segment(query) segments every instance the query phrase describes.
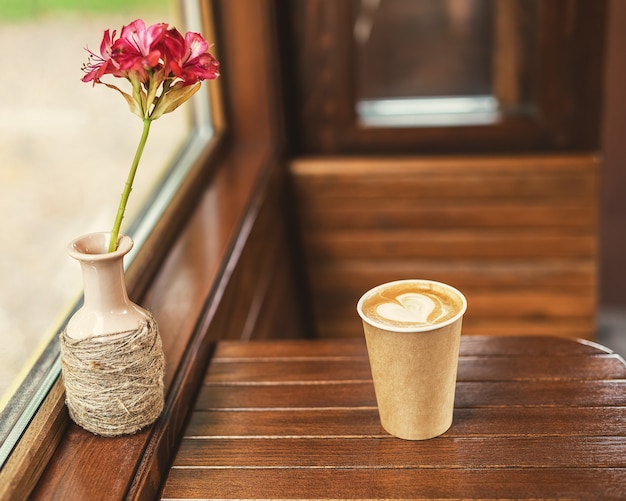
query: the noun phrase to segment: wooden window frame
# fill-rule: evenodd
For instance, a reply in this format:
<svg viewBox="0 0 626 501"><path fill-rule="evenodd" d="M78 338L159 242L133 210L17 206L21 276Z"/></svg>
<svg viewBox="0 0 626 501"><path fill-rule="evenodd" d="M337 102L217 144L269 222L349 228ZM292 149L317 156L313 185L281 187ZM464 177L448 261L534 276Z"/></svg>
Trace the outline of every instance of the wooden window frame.
<svg viewBox="0 0 626 501"><path fill-rule="evenodd" d="M289 62L287 71L296 84L288 96L290 107L296 110L291 116L295 153L304 155L321 154L360 154L364 153L393 154L528 152L591 150L598 149L602 90L602 75L606 0L590 2L583 0L537 0L539 27L536 35L537 63L529 71L539 76L531 92L530 113L504 116L498 123L476 126L438 127L365 127L360 124L355 109L356 97L353 64L352 22L355 12L355 3L351 0L293 0L281 17L285 35L281 45L294 48L284 54ZM497 92L503 92L506 84L499 81ZM495 57L509 57L505 53Z"/></svg>
<svg viewBox="0 0 626 501"><path fill-rule="evenodd" d="M228 125L212 145L204 151L168 213L164 215L127 273L129 296L154 313L158 320L167 363L165 380L166 398L164 410L155 424L133 435L113 438L97 437L72 423L65 407L62 381L59 377L18 444L0 472L0 497L8 499L154 499L158 494L181 435L214 342L207 334L207 326L213 317L246 237L246 229L259 211L258 194L267 184L270 173L278 169L283 135L277 116L281 108L277 92L272 0L205 0L215 14L215 24L218 30L216 49L224 71L220 80L226 92L213 105L223 104Z"/></svg>

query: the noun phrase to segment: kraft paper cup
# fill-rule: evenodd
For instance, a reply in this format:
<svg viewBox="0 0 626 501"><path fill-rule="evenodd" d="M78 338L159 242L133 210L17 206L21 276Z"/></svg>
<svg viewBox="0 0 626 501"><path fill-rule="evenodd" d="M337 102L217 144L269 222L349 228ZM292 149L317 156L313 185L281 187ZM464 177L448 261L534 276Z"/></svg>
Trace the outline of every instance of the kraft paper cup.
<svg viewBox="0 0 626 501"><path fill-rule="evenodd" d="M357 310L362 319L381 424L386 431L399 438L409 440L422 440L439 436L449 429L452 423L462 319L467 307L467 301L461 292L446 284L425 280L408 280L412 282L429 283L444 289L459 299L461 305L454 317L442 323L430 326L394 328L372 320L363 313L362 306L365 299L380 289L403 281L379 285L363 295L357 304Z"/></svg>

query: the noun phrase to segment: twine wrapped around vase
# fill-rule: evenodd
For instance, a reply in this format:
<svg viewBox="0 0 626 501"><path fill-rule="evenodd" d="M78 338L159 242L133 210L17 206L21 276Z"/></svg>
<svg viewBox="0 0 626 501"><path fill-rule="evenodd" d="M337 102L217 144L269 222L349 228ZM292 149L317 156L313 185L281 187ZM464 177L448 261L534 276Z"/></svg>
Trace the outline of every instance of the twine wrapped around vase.
<svg viewBox="0 0 626 501"><path fill-rule="evenodd" d="M134 433L155 421L160 414L164 405L163 376L165 363L158 326L150 314L139 326L137 330L78 339L70 338L65 331L61 335L61 353L62 371L66 392L66 401L72 420L81 427L95 434L105 436L115 436Z"/></svg>

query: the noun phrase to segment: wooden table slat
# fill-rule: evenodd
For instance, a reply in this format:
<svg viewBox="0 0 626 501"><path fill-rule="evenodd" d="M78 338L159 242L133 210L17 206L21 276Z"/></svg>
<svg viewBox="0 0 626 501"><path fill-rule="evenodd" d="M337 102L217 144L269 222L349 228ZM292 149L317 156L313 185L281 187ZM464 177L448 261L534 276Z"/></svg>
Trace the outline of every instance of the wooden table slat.
<svg viewBox="0 0 626 501"><path fill-rule="evenodd" d="M541 381L502 381L458 382L456 387L455 406L459 408L469 408L489 406L626 406L626 380L595 381L543 380ZM205 385L200 391L196 403L195 410L227 409L278 409L297 408L372 407L376 406L374 390L370 381L358 381L321 384L220 385Z"/></svg>
<svg viewBox="0 0 626 501"><path fill-rule="evenodd" d="M457 380L462 381L565 379L586 380L626 378L626 366L618 355L605 354L592 356L570 355L568 364L554 364L554 357L546 355L532 356L461 356L459 360ZM206 375L205 382L210 384L252 381L256 383L264 382L315 381L338 381L371 380L371 372L367 357L348 360L327 359L283 360L258 360L219 362L212 363Z"/></svg>
<svg viewBox="0 0 626 501"><path fill-rule="evenodd" d="M281 438L213 439L208 440L186 439L182 442L174 466L219 467L341 468L458 468L539 467L556 468L562 467L587 468L600 465L611 468L626 468L626 440L622 437L493 437L441 437L435 441L413 441L368 437L348 438L312 438L300 437L296 447L292 437Z"/></svg>
<svg viewBox="0 0 626 501"><path fill-rule="evenodd" d="M252 417L249 411L194 411L187 428L186 436L192 438L225 437L289 437L297 436L340 437L389 437L380 424L377 408L371 408L286 410L256 410ZM555 407L546 412L546 407L485 407L487 408L455 409L453 425L444 435L449 437L470 436L602 436L608 435L626 437L626 411L620 407ZM609 428L605 423L612 423Z"/></svg>
<svg viewBox="0 0 626 501"><path fill-rule="evenodd" d="M623 499L626 482L626 469L592 468L554 468L446 469L234 469L183 469L173 468L163 494L163 499L208 499L212 498L233 499L394 499L521 499L596 499L600 500Z"/></svg>
<svg viewBox="0 0 626 501"><path fill-rule="evenodd" d="M279 343L269 340L244 343L233 341L223 341L218 344L213 357L214 362L227 358L254 358L295 357L299 358L312 357L367 357L366 347L362 339L322 340L283 340ZM460 355L521 355L526 354L535 355L568 356L576 354L591 354L614 353L609 349L592 341L567 339L556 337L540 337L541 342L537 343L534 336L461 336Z"/></svg>

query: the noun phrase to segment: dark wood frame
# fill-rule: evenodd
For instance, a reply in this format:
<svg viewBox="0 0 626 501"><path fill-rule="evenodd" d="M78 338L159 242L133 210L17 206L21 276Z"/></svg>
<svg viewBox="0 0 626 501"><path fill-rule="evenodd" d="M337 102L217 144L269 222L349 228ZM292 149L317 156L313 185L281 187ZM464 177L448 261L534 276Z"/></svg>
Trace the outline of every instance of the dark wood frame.
<svg viewBox="0 0 626 501"><path fill-rule="evenodd" d="M355 154L375 152L379 154L440 153L480 153L532 151L593 150L599 146L599 134L604 36L605 1L565 0L538 0L539 27L536 35L537 63L525 71L539 76L530 96L532 104L529 114L505 116L499 123L479 126L400 128L365 127L360 125L355 110L352 29L355 2L351 0L294 0L283 6L287 12L282 16L285 38L281 45L294 48L287 54L289 77L296 82L296 90L291 92L289 109L298 110L293 116L293 135L290 139L297 154Z"/></svg>

